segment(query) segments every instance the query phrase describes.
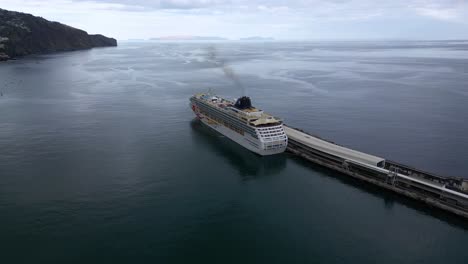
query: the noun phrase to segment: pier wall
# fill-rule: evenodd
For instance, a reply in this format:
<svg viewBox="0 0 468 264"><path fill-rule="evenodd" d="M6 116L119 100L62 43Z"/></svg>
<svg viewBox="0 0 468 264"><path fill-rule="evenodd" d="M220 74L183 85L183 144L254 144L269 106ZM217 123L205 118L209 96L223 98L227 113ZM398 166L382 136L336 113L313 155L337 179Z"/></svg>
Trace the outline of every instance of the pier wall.
<svg viewBox="0 0 468 264"><path fill-rule="evenodd" d="M296 133L290 133L288 136L288 146L287 151L314 163L345 174L355 179L369 183L399 194L419 201L429 206L435 207L462 217L468 220L468 194L462 189L468 185L468 181L461 178L442 177L415 169L408 166L391 161L386 161L378 167L353 160L348 157L341 157L332 153L328 153L298 138ZM288 128L289 132L304 131ZM314 137L307 133L308 137Z"/></svg>

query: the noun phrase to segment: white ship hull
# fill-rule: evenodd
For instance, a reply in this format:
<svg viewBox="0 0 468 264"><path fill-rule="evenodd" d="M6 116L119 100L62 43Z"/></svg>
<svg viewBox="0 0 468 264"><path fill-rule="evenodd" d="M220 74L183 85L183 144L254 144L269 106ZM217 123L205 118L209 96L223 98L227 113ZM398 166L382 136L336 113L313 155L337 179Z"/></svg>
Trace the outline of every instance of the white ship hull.
<svg viewBox="0 0 468 264"><path fill-rule="evenodd" d="M286 147L282 148L272 149L270 150L262 149L252 145L251 142L259 141L247 134L243 136L220 124L200 114L198 117L201 121L204 124L220 133L235 142L249 150L262 156L272 155L281 153L285 151Z"/></svg>
<svg viewBox="0 0 468 264"><path fill-rule="evenodd" d="M244 110L233 107L230 101L217 97L208 97L203 94L192 96L190 106L198 118L205 124L238 144L255 153L262 156L278 154L284 152L287 146L287 136L283 129L282 122L274 118L270 115L265 114L256 108L250 107Z"/></svg>

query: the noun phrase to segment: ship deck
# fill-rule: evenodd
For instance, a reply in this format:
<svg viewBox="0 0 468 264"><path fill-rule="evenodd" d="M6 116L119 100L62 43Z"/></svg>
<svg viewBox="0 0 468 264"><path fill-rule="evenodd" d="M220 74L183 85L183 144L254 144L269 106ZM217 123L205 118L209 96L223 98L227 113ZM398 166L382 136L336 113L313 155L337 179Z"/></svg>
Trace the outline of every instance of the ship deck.
<svg viewBox="0 0 468 264"><path fill-rule="evenodd" d="M234 106L234 102L228 100L221 97L203 93L195 95L196 99L202 100L207 103L214 107L219 108L225 111L229 111L230 113L235 115L248 124L255 127L273 125L277 124L278 125L282 124L282 120L255 107L251 107L244 109L239 109Z"/></svg>

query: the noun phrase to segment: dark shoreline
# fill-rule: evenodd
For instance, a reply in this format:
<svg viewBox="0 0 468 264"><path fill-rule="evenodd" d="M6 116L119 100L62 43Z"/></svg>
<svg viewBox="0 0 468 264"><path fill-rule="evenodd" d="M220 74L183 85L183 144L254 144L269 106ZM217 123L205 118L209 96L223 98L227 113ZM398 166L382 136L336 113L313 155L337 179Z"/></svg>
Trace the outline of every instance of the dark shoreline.
<svg viewBox="0 0 468 264"><path fill-rule="evenodd" d="M110 48L115 47L117 46L105 46L101 47L95 47L79 49L68 50L58 51L54 51L37 53L33 53L25 55L14 57L11 58L7 56L9 58L3 59L2 58L0 54L0 64L9 61L16 61L25 59L36 56L46 55L50 55L57 54L74 52L90 50L95 49L106 48Z"/></svg>
<svg viewBox="0 0 468 264"><path fill-rule="evenodd" d="M91 49L97 47L113 47L117 46L117 40L98 34L89 34L85 31L57 22L49 21L41 17L37 17L30 14L0 9L0 61L5 61L30 55L46 54L56 52L62 52Z"/></svg>

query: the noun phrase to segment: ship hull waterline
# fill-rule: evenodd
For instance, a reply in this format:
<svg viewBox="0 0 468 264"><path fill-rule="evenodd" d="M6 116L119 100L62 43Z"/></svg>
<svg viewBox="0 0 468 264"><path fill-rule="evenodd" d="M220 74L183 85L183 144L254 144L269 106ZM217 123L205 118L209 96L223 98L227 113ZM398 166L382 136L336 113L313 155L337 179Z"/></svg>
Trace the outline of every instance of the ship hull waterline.
<svg viewBox="0 0 468 264"><path fill-rule="evenodd" d="M279 154L284 152L286 148L273 149L271 150L260 149L253 146L249 143L249 140L254 141L254 138L248 139L249 135L245 135L243 136L239 134L209 118L205 116L201 113L195 113L198 120L203 124L219 133L238 144L247 149L261 156L265 156Z"/></svg>

